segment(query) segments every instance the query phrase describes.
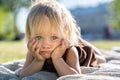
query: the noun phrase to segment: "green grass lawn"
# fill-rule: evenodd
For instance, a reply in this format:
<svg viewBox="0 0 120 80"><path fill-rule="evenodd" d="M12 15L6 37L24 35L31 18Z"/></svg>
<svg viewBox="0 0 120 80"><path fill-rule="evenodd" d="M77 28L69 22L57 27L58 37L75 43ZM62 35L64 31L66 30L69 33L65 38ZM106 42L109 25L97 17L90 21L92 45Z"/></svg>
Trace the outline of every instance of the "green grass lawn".
<svg viewBox="0 0 120 80"><path fill-rule="evenodd" d="M26 55L27 49L25 41L0 41L0 63L9 62L9 61L13 61L21 59L24 59ZM92 41L89 43L91 43L95 46L100 49L110 50L112 47L119 46L120 48L120 41Z"/></svg>
<svg viewBox="0 0 120 80"><path fill-rule="evenodd" d="M110 50L114 47L120 47L120 40L115 41L107 40L105 41L91 41L90 43L97 47L97 48L101 49Z"/></svg>
<svg viewBox="0 0 120 80"><path fill-rule="evenodd" d="M26 46L25 41L0 41L0 63L2 63L12 61L21 59L25 58L27 50Z"/></svg>

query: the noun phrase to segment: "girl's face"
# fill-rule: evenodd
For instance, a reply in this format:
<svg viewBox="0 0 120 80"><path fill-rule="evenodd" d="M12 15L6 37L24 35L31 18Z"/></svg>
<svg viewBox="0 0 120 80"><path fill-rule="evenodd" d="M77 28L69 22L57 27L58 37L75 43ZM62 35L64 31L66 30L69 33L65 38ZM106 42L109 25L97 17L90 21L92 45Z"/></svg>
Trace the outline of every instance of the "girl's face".
<svg viewBox="0 0 120 80"><path fill-rule="evenodd" d="M45 18L44 16L41 22L41 24L42 30L41 28L37 30L34 34L35 39L38 40L39 43L37 47L40 49L40 54L45 58L50 58L52 52L55 48L61 44L62 37L61 34L52 27L48 18L48 17L45 16Z"/></svg>

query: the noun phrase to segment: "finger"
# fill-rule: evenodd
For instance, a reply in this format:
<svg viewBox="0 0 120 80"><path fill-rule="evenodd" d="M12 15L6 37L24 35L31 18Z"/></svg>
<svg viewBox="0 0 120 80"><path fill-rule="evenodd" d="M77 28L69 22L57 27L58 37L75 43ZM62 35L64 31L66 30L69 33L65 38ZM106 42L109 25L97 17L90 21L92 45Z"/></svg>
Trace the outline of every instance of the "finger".
<svg viewBox="0 0 120 80"><path fill-rule="evenodd" d="M37 54L38 50L37 48L34 53L35 58L37 58Z"/></svg>
<svg viewBox="0 0 120 80"><path fill-rule="evenodd" d="M29 45L34 39L35 38L31 38L28 42Z"/></svg>
<svg viewBox="0 0 120 80"><path fill-rule="evenodd" d="M65 49L63 48L65 48L65 43L66 45L64 38L61 43L61 48Z"/></svg>
<svg viewBox="0 0 120 80"><path fill-rule="evenodd" d="M62 48L68 48L70 45L69 41L65 39L62 41Z"/></svg>
<svg viewBox="0 0 120 80"><path fill-rule="evenodd" d="M33 47L31 47L34 52L37 48L37 46L39 42L38 41L34 41L36 42L31 46Z"/></svg>
<svg viewBox="0 0 120 80"><path fill-rule="evenodd" d="M28 48L32 48L31 47L35 42L35 40L34 39L30 39L27 45Z"/></svg>
<svg viewBox="0 0 120 80"><path fill-rule="evenodd" d="M39 56L40 49L38 48L37 48L35 53L37 57L38 56Z"/></svg>
<svg viewBox="0 0 120 80"><path fill-rule="evenodd" d="M40 49L38 48L36 52L36 58L39 60L44 60L44 59L40 53Z"/></svg>

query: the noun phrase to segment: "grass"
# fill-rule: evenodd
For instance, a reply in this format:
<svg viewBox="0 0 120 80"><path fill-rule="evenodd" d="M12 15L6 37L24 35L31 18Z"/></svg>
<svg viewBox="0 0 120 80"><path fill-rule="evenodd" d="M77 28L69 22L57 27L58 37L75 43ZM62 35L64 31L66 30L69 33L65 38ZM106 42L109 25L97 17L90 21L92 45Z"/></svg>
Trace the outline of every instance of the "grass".
<svg viewBox="0 0 120 80"><path fill-rule="evenodd" d="M120 40L114 41L110 40L106 40L104 41L95 41L89 42L92 44L97 47L97 48L106 50L110 50L114 47L120 47Z"/></svg>
<svg viewBox="0 0 120 80"><path fill-rule="evenodd" d="M2 63L12 61L21 59L25 58L27 50L25 43L25 41L0 41L0 63Z"/></svg>
<svg viewBox="0 0 120 80"><path fill-rule="evenodd" d="M13 61L25 58L27 50L27 49L25 41L0 41L0 63L9 62L9 61ZM110 50L111 48L116 46L120 46L120 41L92 41L89 43L91 43L95 46L100 49Z"/></svg>

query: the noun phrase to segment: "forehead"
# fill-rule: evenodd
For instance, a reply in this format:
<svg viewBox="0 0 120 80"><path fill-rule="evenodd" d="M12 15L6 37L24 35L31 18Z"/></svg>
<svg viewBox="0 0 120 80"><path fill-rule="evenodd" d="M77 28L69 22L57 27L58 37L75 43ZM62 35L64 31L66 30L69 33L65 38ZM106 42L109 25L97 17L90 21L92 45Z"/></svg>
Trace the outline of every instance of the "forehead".
<svg viewBox="0 0 120 80"><path fill-rule="evenodd" d="M43 33L52 34L58 34L59 33L59 29L58 25L53 22L55 21L51 21L47 16L43 16L41 20L40 19L39 23L35 23L38 25L34 26L33 30L34 34L39 34Z"/></svg>
<svg viewBox="0 0 120 80"><path fill-rule="evenodd" d="M40 21L41 25L37 25L40 26L47 26L51 27L51 23L49 18L47 16L43 16L41 20Z"/></svg>

